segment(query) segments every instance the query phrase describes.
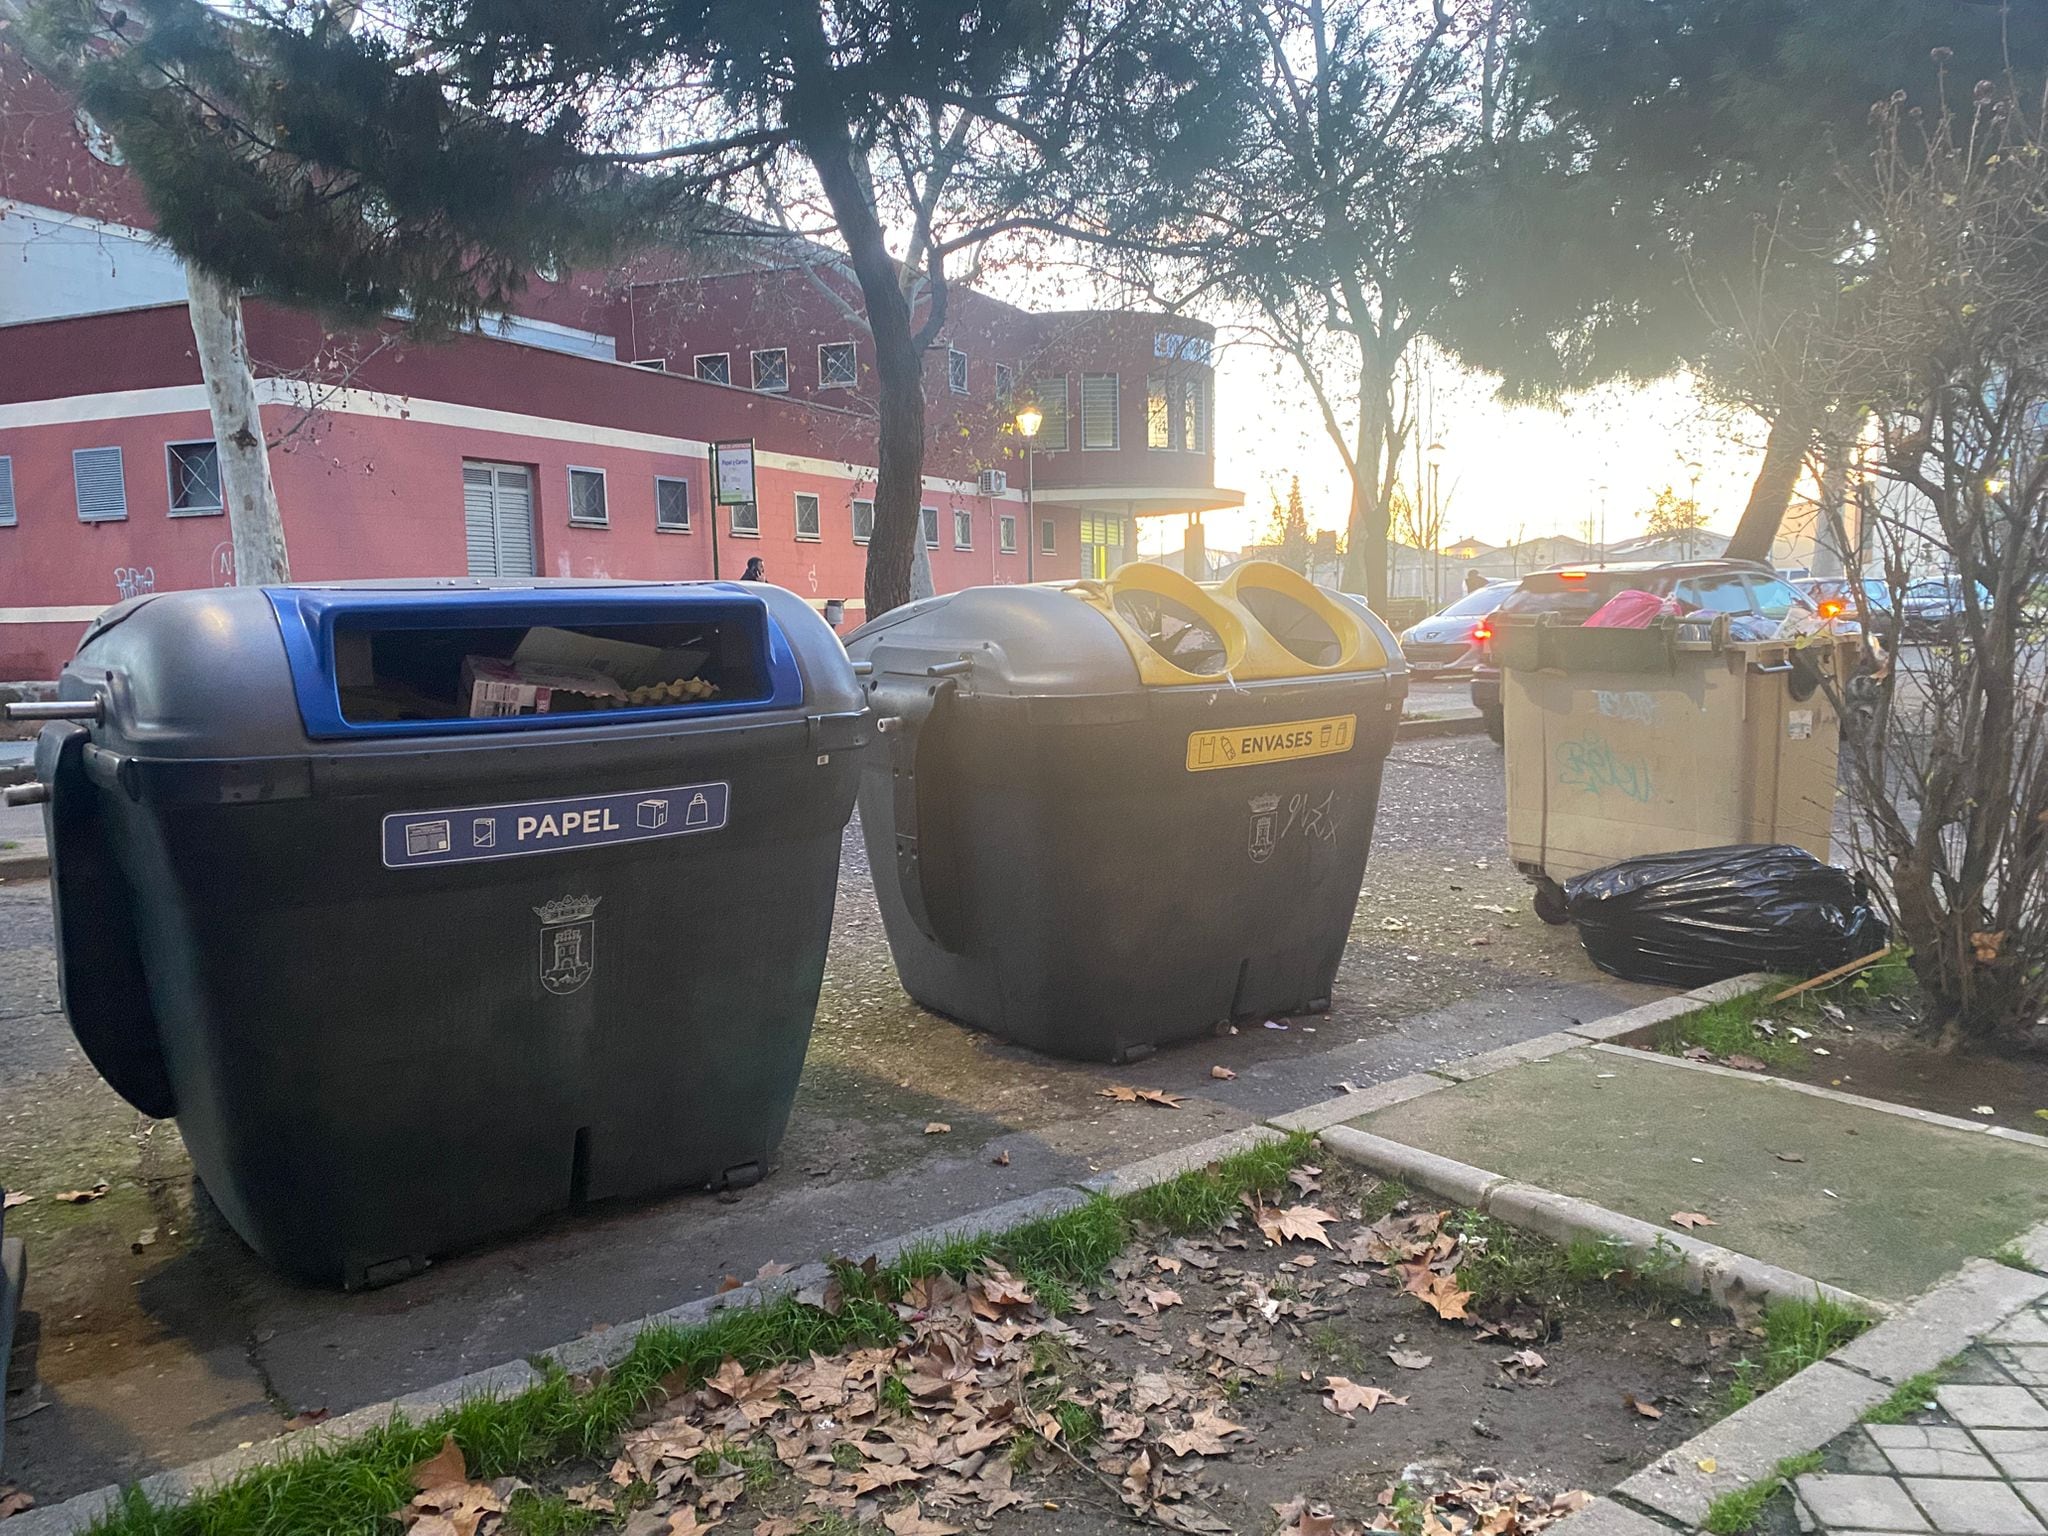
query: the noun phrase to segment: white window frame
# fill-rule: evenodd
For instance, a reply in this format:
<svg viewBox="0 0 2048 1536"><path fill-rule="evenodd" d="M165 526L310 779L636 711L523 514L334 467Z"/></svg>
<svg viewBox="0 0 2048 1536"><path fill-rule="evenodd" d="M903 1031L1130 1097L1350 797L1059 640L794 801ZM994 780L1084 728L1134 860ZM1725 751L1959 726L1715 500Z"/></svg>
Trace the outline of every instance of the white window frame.
<svg viewBox="0 0 2048 1536"><path fill-rule="evenodd" d="M853 542L857 545L866 545L871 541L874 523L874 500L870 498L857 498L851 498L851 521ZM864 505L867 509L867 524L868 530L865 534L861 532L861 521L860 510Z"/></svg>
<svg viewBox="0 0 2048 1536"><path fill-rule="evenodd" d="M832 343L820 343L817 349L819 389L851 389L857 387L859 366L857 343L851 340ZM827 351L844 349L850 357L850 376L842 380L828 378L825 359Z"/></svg>
<svg viewBox="0 0 2048 1536"><path fill-rule="evenodd" d="M118 444L73 450L74 488L74 505L80 523L93 523L125 521L128 515L125 493L125 454ZM121 490L121 503L118 511L99 512L88 514L78 500L78 477L79 462L82 456L110 453L115 456L116 478Z"/></svg>
<svg viewBox="0 0 2048 1536"><path fill-rule="evenodd" d="M18 525L18 510L13 469L12 455L0 455L0 527L13 527Z"/></svg>
<svg viewBox="0 0 2048 1536"><path fill-rule="evenodd" d="M758 502L729 503L729 531L731 536L741 538L760 538L759 509ZM744 510L750 521L750 526L741 527L740 517Z"/></svg>
<svg viewBox="0 0 2048 1536"><path fill-rule="evenodd" d="M698 381L731 386L731 355L728 351L719 353L697 354L693 359L693 375ZM703 370L703 364L714 359L718 360L724 364L725 379L707 378Z"/></svg>
<svg viewBox="0 0 2048 1536"><path fill-rule="evenodd" d="M1018 552L1017 538L1018 534L1017 517L1011 513L999 514L999 552L1013 555Z"/></svg>
<svg viewBox="0 0 2048 1536"><path fill-rule="evenodd" d="M949 345L947 351L947 372L949 388L952 393L959 395L969 394L969 354Z"/></svg>
<svg viewBox="0 0 2048 1536"><path fill-rule="evenodd" d="M1011 365L999 362L995 366L995 387L997 400L1007 408L1015 398L1015 373Z"/></svg>
<svg viewBox="0 0 2048 1536"><path fill-rule="evenodd" d="M957 550L969 550L973 549L973 513L971 509L955 507L953 511L953 522L954 528L953 547Z"/></svg>
<svg viewBox="0 0 2048 1536"><path fill-rule="evenodd" d="M920 510L920 530L927 548L936 549L940 547L939 532L939 509L935 506L922 506Z"/></svg>
<svg viewBox="0 0 2048 1536"><path fill-rule="evenodd" d="M806 492L795 492L793 496L793 517L794 539L799 542L820 542L822 538L822 499L818 493ZM803 505L807 500L810 504L810 509L813 521L812 531L806 533L803 528Z"/></svg>
<svg viewBox="0 0 2048 1536"><path fill-rule="evenodd" d="M181 518L224 515L224 487L221 482L223 474L217 439L170 441L165 443L165 461L168 516ZM178 479L176 455L182 450L201 447L211 448L214 453L217 500L213 505L179 508L176 504Z"/></svg>
<svg viewBox="0 0 2048 1536"><path fill-rule="evenodd" d="M607 472L602 467L569 465L566 470L568 524L575 527L609 528L609 502ZM577 515L576 480L577 475L593 475L597 477L602 505L601 514L595 518Z"/></svg>
<svg viewBox="0 0 2048 1536"><path fill-rule="evenodd" d="M790 388L788 354L787 348L768 348L764 349L750 349L750 360L752 372L752 387L756 392L771 393L788 393ZM777 385L765 385L761 382L762 376L761 359L774 357L781 358L781 383Z"/></svg>
<svg viewBox="0 0 2048 1536"><path fill-rule="evenodd" d="M655 531L661 533L688 534L692 532L692 511L690 499L690 481L684 476L656 475L654 479L655 491ZM680 487L682 498L682 519L680 523L666 523L662 521L661 492L664 485L674 485Z"/></svg>
<svg viewBox="0 0 2048 1536"><path fill-rule="evenodd" d="M1056 521L1051 517L1045 517L1040 520L1040 554L1057 554L1056 537Z"/></svg>
<svg viewBox="0 0 2048 1536"><path fill-rule="evenodd" d="M1083 373L1081 377L1081 446L1083 451L1116 451L1120 449L1121 424L1121 379L1118 373ZM1110 415L1110 442L1093 444L1088 441L1088 422L1087 391L1090 380L1109 380L1113 390Z"/></svg>

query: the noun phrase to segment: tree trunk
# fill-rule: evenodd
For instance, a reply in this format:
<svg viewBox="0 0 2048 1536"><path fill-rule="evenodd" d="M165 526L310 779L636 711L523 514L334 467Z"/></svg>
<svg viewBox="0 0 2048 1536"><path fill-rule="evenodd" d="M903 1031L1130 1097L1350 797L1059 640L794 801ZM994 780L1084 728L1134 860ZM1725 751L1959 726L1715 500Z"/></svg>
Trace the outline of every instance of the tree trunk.
<svg viewBox="0 0 2048 1536"><path fill-rule="evenodd" d="M1388 556L1389 510L1382 483L1393 371L1379 367L1369 352L1362 357L1359 376L1359 420L1353 455L1353 492L1342 585L1346 591L1362 593L1373 612L1384 614L1389 596Z"/></svg>
<svg viewBox="0 0 2048 1536"><path fill-rule="evenodd" d="M1771 425L1764 458L1753 483L1748 502L1726 550L1728 558L1767 561L1801 471L1814 423L1811 412L1789 404L1781 409Z"/></svg>
<svg viewBox="0 0 2048 1536"><path fill-rule="evenodd" d="M923 357L913 325L914 317L869 191L870 183L835 95L821 24L807 11L804 37L805 81L791 101L798 142L818 174L860 288L873 344L878 387L877 476L873 533L868 548L864 589L866 618L871 620L912 599L914 554L921 541L922 474L926 442L926 404L923 391Z"/></svg>
<svg viewBox="0 0 2048 1536"><path fill-rule="evenodd" d="M206 390L234 556L237 585L280 585L290 580L285 534L273 485L253 377L250 370L239 289L190 262L186 266L190 318Z"/></svg>

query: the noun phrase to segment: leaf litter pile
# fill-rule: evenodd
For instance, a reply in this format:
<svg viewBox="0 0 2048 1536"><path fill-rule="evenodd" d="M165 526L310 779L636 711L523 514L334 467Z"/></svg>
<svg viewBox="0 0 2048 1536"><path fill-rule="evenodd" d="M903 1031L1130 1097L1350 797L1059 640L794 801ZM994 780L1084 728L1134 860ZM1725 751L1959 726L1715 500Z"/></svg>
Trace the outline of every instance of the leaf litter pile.
<svg viewBox="0 0 2048 1536"><path fill-rule="evenodd" d="M1504 1239L1476 1232L1458 1213L1379 1197L1368 1182L1297 1167L1286 1190L1254 1193L1216 1230L1176 1237L1144 1229L1087 1291L1046 1294L993 1260L911 1281L889 1303L903 1332L896 1341L747 1370L737 1359L668 1382L625 1431L614 1454L531 1488L515 1481L473 1482L442 1458L414 1470L418 1496L396 1516L417 1536L518 1536L521 1498L547 1498L576 1517L564 1528L672 1536L715 1530L764 1536L885 1531L900 1536L1160 1529L1288 1536L1534 1536L1611 1483L1693 1431L1683 1426L1712 1395L1708 1370L1733 1333L1697 1305L1598 1287L1568 1297L1517 1294L1467 1280ZM872 1259L798 1296L825 1314L888 1295Z"/></svg>

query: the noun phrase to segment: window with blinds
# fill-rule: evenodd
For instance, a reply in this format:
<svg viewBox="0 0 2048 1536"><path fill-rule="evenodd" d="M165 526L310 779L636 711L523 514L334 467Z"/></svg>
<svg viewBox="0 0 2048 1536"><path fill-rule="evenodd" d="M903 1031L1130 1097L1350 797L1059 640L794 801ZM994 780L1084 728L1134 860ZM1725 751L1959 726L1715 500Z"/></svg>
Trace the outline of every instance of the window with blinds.
<svg viewBox="0 0 2048 1536"><path fill-rule="evenodd" d="M124 520L127 515L123 471L122 450L118 447L73 450L75 500L78 518L82 522Z"/></svg>
<svg viewBox="0 0 2048 1536"><path fill-rule="evenodd" d="M514 577L535 575L535 550L533 532L532 472L530 467L467 461L463 462L464 512L468 574L473 577Z"/></svg>
<svg viewBox="0 0 2048 1536"><path fill-rule="evenodd" d="M1179 380L1169 381L1164 375L1154 374L1147 378L1147 447L1156 450L1177 447L1178 426Z"/></svg>
<svg viewBox="0 0 2048 1536"><path fill-rule="evenodd" d="M1031 394L1043 413L1042 425L1033 443L1037 452L1064 452L1069 446L1069 400L1067 379L1063 376L1034 384Z"/></svg>
<svg viewBox="0 0 2048 1536"><path fill-rule="evenodd" d="M11 456L0 456L0 526L15 526L17 522L17 509L14 478Z"/></svg>
<svg viewBox="0 0 2048 1536"><path fill-rule="evenodd" d="M1082 448L1087 449L1116 449L1119 445L1119 377L1114 374L1083 374L1081 384Z"/></svg>

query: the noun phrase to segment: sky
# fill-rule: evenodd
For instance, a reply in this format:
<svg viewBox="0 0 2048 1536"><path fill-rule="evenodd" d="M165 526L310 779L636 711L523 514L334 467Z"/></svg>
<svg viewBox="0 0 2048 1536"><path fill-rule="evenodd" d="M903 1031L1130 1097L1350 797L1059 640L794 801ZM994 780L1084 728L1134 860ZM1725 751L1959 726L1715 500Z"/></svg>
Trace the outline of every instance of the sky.
<svg viewBox="0 0 2048 1536"><path fill-rule="evenodd" d="M1446 505L1444 542L1473 536L1493 545L1553 533L1597 536L1604 483L1607 541L1638 535L1659 490L1670 485L1682 496L1692 489L1691 461L1701 465L1697 492L1711 528L1731 532L1749 491L1765 433L1762 421L1705 403L1685 377L1589 392L1557 408L1503 406L1490 381L1439 360L1429 366L1424 424L1444 447L1439 482ZM1236 549L1265 536L1275 493L1284 499L1290 475L1298 474L1311 527L1341 529L1348 513L1349 479L1305 388L1258 347L1243 344L1219 347L1215 419L1216 483L1245 493L1244 511L1205 514L1206 543L1213 549ZM1143 519L1140 553L1180 547L1185 522L1181 517Z"/></svg>

